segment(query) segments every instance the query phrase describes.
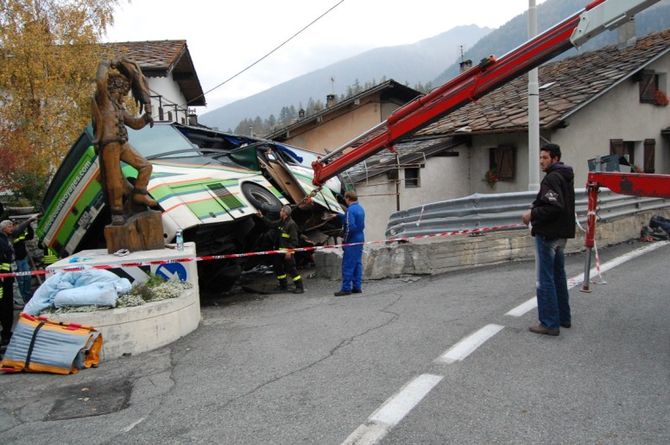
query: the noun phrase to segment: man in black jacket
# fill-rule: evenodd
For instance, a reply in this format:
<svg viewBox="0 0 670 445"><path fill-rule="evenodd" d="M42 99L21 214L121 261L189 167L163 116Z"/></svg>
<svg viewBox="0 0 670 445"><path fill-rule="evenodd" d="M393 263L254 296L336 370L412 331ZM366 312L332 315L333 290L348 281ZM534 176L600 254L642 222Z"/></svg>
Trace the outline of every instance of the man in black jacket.
<svg viewBox="0 0 670 445"><path fill-rule="evenodd" d="M13 288L14 277L0 279L1 284L0 291L0 323L2 326L0 341L0 349L4 349L9 343L12 333L12 329L14 313ZM8 220L4 220L0 222L0 273L12 273L11 264L13 260L13 250L10 235L14 227L12 221Z"/></svg>
<svg viewBox="0 0 670 445"><path fill-rule="evenodd" d="M546 174L540 185L540 189L530 209L522 215L523 223L531 226L531 234L535 238L536 258L536 291L538 307L539 324L529 327L530 331L539 334L559 336L561 327L567 328L571 327L571 317L564 261L564 251L567 239L575 237L575 198L573 169L560 161L561 155L560 147L555 144L546 144L540 148L540 166Z"/></svg>

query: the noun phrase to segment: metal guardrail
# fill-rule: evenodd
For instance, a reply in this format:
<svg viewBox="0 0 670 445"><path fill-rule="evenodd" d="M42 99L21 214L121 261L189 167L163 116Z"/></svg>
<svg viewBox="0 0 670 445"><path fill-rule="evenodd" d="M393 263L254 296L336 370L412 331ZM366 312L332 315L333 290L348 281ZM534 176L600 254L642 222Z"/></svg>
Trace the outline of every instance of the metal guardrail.
<svg viewBox="0 0 670 445"><path fill-rule="evenodd" d="M521 215L535 198L537 192L517 192L497 194L474 194L466 197L432 203L393 213L390 217L385 234L387 238L436 234L443 232L521 223ZM600 221L605 221L646 211L670 207L670 199L638 197L617 194L605 188L600 188L597 213ZM579 223L585 222L588 202L585 188L575 190L576 196L575 207Z"/></svg>

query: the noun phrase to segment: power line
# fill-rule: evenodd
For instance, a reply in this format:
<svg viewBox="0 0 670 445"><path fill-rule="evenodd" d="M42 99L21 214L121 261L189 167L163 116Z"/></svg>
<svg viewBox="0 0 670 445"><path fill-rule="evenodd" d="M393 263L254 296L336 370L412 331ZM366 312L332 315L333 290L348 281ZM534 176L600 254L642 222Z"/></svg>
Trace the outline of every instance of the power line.
<svg viewBox="0 0 670 445"><path fill-rule="evenodd" d="M190 100L186 105L191 102L202 97L215 90L237 77L262 61L271 55L296 37L322 18L328 14L343 2L345 0L340 0L320 15L291 36L264 55L246 67L209 90Z"/></svg>

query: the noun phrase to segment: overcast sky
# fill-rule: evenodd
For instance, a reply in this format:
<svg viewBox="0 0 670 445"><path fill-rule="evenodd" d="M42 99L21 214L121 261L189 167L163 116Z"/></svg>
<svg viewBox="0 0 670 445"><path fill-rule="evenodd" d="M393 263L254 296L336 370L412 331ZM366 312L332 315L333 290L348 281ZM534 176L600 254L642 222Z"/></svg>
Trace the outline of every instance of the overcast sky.
<svg viewBox="0 0 670 445"><path fill-rule="evenodd" d="M178 40L186 39L203 91L208 91L262 57L332 7L330 12L273 54L232 81L207 94L208 111L228 103L254 94L290 79L372 48L408 44L442 33L456 26L474 24L484 27L497 28L528 8L529 0L413 0L409 1L377 0L250 0L237 1L207 0L152 0L121 0L114 17L115 23L108 31L106 41ZM538 5L545 0L535 0Z"/></svg>

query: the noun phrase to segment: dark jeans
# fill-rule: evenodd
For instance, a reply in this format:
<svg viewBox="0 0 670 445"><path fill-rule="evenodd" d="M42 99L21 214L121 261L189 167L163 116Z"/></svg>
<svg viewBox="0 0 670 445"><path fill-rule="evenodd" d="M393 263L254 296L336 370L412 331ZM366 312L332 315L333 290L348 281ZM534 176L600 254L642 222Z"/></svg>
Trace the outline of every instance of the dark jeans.
<svg viewBox="0 0 670 445"><path fill-rule="evenodd" d="M2 324L2 340L8 341L11 336L14 314L13 287L14 278L5 278L2 282L2 286L3 292L2 297L0 300L0 324Z"/></svg>
<svg viewBox="0 0 670 445"><path fill-rule="evenodd" d="M561 323L566 324L571 322L569 299L565 269L564 250L566 243L566 239L547 239L541 235L535 235L536 273L536 291L538 307L538 314L540 323L547 328L554 329L559 329Z"/></svg>
<svg viewBox="0 0 670 445"><path fill-rule="evenodd" d="M24 303L28 302L32 296L32 277L29 275L25 276L21 276L16 278L18 285L19 290ZM29 262L27 258L21 259L22 260L16 259L15 261L17 268L16 267L17 272L27 272L31 270Z"/></svg>

